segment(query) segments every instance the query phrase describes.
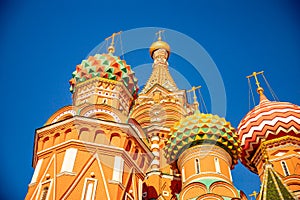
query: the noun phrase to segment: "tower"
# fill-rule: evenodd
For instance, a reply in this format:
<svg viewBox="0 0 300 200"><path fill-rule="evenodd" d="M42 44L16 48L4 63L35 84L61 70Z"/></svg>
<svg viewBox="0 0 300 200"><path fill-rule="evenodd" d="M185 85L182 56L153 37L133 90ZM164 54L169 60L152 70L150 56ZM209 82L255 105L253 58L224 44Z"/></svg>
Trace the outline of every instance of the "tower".
<svg viewBox="0 0 300 200"><path fill-rule="evenodd" d="M231 174L231 169L237 164L241 149L240 151L238 137L234 128L224 119L216 115L200 113L197 109L193 115L188 116L176 123L169 135L170 137L165 148L167 158L169 162L176 162L180 170L182 183L182 189L178 198L179 200L194 199L247 199L243 192L236 189L233 184ZM198 105L197 101L194 105Z"/></svg>
<svg viewBox="0 0 300 200"><path fill-rule="evenodd" d="M261 190L258 199L273 199L275 195L279 199L293 199L300 197L300 161L299 154L300 150L299 146L300 114L300 107L296 105L286 102L271 101L267 99L257 77L258 74L262 74L262 72L257 73L255 72L250 76L255 78L257 86L257 91L260 97L260 102L243 118L238 127L238 132L242 150L241 161L249 170L259 175L262 182Z"/></svg>
<svg viewBox="0 0 300 200"><path fill-rule="evenodd" d="M153 60L152 71L151 75L142 91L139 94L131 111L131 117L135 119L141 126L145 130L147 139L150 143L150 148L154 155L154 159L147 174L144 186L144 199L174 199L181 188L181 179L176 165L169 165L164 156L163 148L167 139L171 127L178 121L193 110L192 105L188 104L186 97L186 91L178 89L172 77L169 72L168 63L168 59L171 53L169 44L162 40L162 31L157 32L158 38L150 47L150 55Z"/></svg>
<svg viewBox="0 0 300 200"><path fill-rule="evenodd" d="M142 199L142 186L146 171L151 163L153 156L147 144L142 139L145 134L140 126L133 120L129 118L129 109L137 94L138 89L136 77L130 66L123 60L113 55L114 49L114 38L117 34L113 34L112 41L107 53L91 56L77 65L70 82L73 99L73 105L66 106L60 109L51 116L44 126L36 130L33 159L34 173L28 188L26 199L40 199L44 200L51 199L116 199Z"/></svg>

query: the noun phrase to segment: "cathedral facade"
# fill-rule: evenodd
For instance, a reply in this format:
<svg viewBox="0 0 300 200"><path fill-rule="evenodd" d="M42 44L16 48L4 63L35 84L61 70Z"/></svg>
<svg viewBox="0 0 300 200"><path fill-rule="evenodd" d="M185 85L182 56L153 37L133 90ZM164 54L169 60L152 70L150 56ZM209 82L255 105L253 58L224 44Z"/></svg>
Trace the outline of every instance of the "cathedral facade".
<svg viewBox="0 0 300 200"><path fill-rule="evenodd" d="M152 73L143 89L139 92L138 80L130 66L125 61L114 55L114 34L107 53L90 56L77 65L70 81L70 86L73 102L55 112L47 121L43 127L37 129L35 135L33 161L34 173L28 187L27 200L77 199L86 200L152 200L157 199L168 200L175 199L186 200L207 199L226 200L249 199L240 188L236 188L232 180L231 171L239 160L251 171L259 176L262 182L260 192L253 195L254 199L280 199L284 200L300 198L300 107L290 103L269 101L257 81L260 103L249 112L241 121L237 129L231 126L230 122L216 115L200 112L199 105L195 93L196 87L191 88L194 93L194 103L188 103L186 91L179 89L169 72L168 61L171 50L169 45L159 37L150 47L150 55L153 60ZM252 74L257 79L257 73Z"/></svg>

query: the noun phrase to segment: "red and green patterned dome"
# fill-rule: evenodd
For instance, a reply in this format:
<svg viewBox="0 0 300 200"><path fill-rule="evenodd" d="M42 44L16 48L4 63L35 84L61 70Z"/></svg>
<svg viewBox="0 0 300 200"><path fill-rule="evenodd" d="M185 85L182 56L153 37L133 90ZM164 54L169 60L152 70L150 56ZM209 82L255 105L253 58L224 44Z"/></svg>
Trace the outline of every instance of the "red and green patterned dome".
<svg viewBox="0 0 300 200"><path fill-rule="evenodd" d="M80 64L76 66L76 70L72 74L73 78L70 81L70 86L71 84L70 90L73 94L76 84L80 83L95 77L99 77L123 82L123 83L134 97L136 96L138 91L137 78L135 77L135 73L131 69L130 65L127 65L125 61L120 59L120 58L111 54L95 54L97 55L87 57L89 59L83 60Z"/></svg>
<svg viewBox="0 0 300 200"><path fill-rule="evenodd" d="M300 136L300 107L296 105L286 102L282 102L270 101L261 93L260 99L260 103L245 116L241 121L238 127L238 133L241 144L242 151L241 158L241 162L248 168L252 171L256 173L257 171L254 165L251 161L253 156L263 140L268 140L281 137L287 135L298 137Z"/></svg>
<svg viewBox="0 0 300 200"><path fill-rule="evenodd" d="M166 144L165 151L167 159L171 162L177 159L184 150L193 146L204 144L215 144L221 147L227 151L231 155L233 162L232 168L236 164L237 164L241 150L239 143L238 137L235 130L231 125L231 124L224 119L216 115L200 113L199 111L196 111L195 114L189 116L176 123L172 129L169 135L169 139Z"/></svg>

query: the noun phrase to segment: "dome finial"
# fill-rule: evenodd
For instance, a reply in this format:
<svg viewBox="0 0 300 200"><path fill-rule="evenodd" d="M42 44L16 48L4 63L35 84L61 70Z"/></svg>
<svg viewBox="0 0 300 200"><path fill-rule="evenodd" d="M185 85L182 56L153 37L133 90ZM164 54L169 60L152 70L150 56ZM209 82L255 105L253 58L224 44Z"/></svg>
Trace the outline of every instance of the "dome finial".
<svg viewBox="0 0 300 200"><path fill-rule="evenodd" d="M151 57L153 58L153 55L156 50L163 49L167 52L166 57L166 59L168 59L170 52L170 48L169 44L164 41L162 41L162 34L164 31L165 30L160 30L155 34L158 36L157 41L155 41L150 47L150 51L149 49Z"/></svg>
<svg viewBox="0 0 300 200"><path fill-rule="evenodd" d="M166 30L160 30L155 34L158 35L158 39L156 40L161 41L162 41L162 36L161 38L162 33Z"/></svg>
<svg viewBox="0 0 300 200"><path fill-rule="evenodd" d="M195 112L198 111L199 111L199 104L197 100L196 91L195 93L196 90L201 88L201 86L193 86L192 89L191 89L186 92L193 92L193 97L194 103L193 101Z"/></svg>
<svg viewBox="0 0 300 200"><path fill-rule="evenodd" d="M251 75L247 76L248 79L252 77L256 78L255 79L255 83L257 86L257 90L256 90L257 92L260 96L260 103L262 100L266 100L267 99L264 94L263 91L264 93L264 89L260 86L260 82L258 80L257 75L265 73L263 72L265 71L261 71L259 72L253 72Z"/></svg>
<svg viewBox="0 0 300 200"><path fill-rule="evenodd" d="M108 48L108 53L114 54L113 53L115 52L114 41L116 35L120 35L122 32L123 31L118 31L120 32L114 33L109 37L108 37L105 39L106 41L110 39L111 39L111 43L109 47Z"/></svg>

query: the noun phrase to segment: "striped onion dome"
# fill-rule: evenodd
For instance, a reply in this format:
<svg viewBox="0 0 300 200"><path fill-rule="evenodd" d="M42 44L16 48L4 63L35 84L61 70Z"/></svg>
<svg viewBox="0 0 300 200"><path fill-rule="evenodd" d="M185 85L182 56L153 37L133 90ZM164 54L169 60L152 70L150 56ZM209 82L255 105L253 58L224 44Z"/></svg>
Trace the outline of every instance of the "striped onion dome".
<svg viewBox="0 0 300 200"><path fill-rule="evenodd" d="M235 130L231 125L229 121L228 123L224 118L220 118L219 116L210 114L205 114L201 113L197 110L193 115L188 116L175 124L171 131L170 130L169 138L164 149L165 151L166 157L169 162L172 162L176 160L184 150L197 145L206 144L214 144L219 146L226 150L231 156L233 160L232 169L236 163L237 164L238 160L241 150L239 144L238 137Z"/></svg>
<svg viewBox="0 0 300 200"><path fill-rule="evenodd" d="M300 107L296 105L287 102L283 102L269 101L261 92L260 97L260 103L245 116L240 123L238 127L238 133L242 148L241 161L244 165L252 171L256 173L256 169L251 161L252 157L259 146L262 140L262 139L267 140L278 138L285 135L300 136Z"/></svg>
<svg viewBox="0 0 300 200"><path fill-rule="evenodd" d="M70 81L70 86L71 84L70 91L73 93L75 89L75 85L82 82L95 77L99 77L123 82L123 83L134 97L136 96L138 91L137 78L135 77L135 73L131 69L130 65L127 65L125 61L120 59L120 58L109 53L110 54L97 54L93 56L89 56L88 59L84 60L80 64L76 66L76 70L72 73L72 77L73 77Z"/></svg>

